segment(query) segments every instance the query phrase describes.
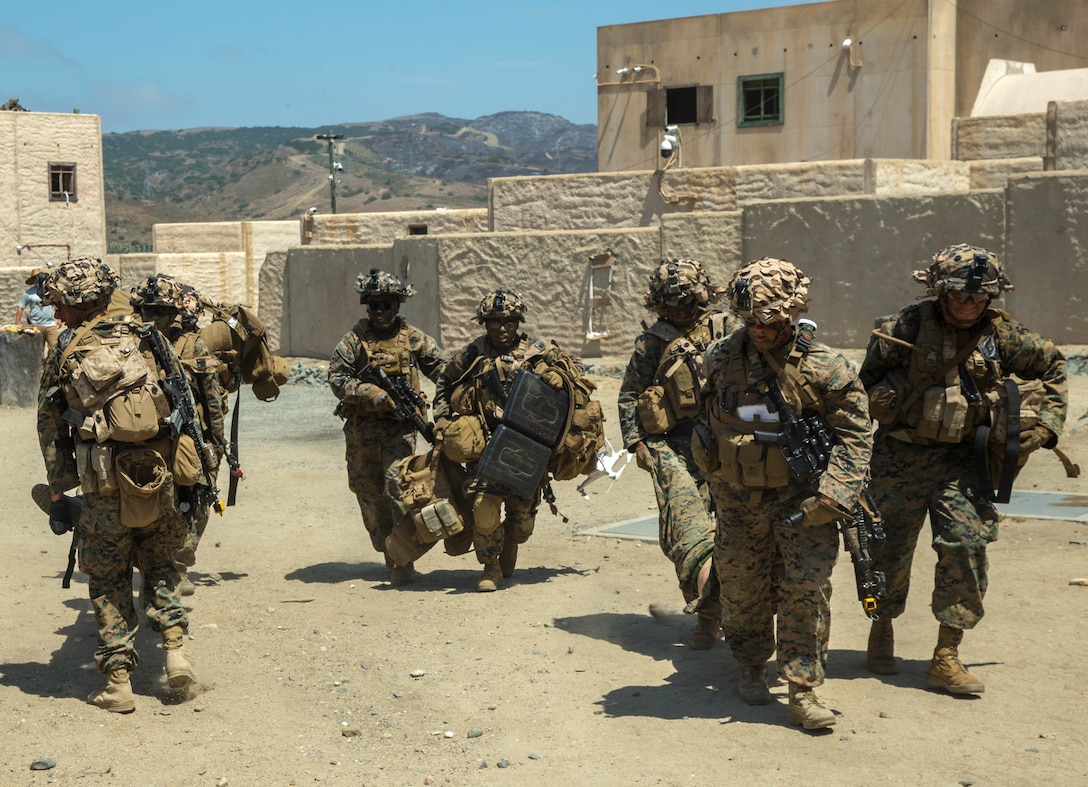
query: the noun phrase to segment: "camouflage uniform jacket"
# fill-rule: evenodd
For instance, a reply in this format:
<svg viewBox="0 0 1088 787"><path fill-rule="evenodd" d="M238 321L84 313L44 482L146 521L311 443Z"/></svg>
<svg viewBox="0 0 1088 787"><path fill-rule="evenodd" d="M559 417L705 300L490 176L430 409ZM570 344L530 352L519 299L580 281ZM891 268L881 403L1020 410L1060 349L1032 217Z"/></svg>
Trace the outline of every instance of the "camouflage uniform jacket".
<svg viewBox="0 0 1088 787"><path fill-rule="evenodd" d="M873 444L872 428L868 410L868 399L857 375L846 359L822 343L813 342L808 353L802 356L797 367L808 395L815 397L815 402L799 407L788 392L794 385L787 378L786 366L792 344L773 350L772 358L780 369L777 378L796 416L818 415L832 433L833 445L827 467L818 479L817 492L832 499L845 509L852 509L865 482ZM731 391L728 396L746 396L752 401L751 386L775 373L765 354L756 350L749 340L747 330L742 329L714 343L707 351L705 359L706 397L726 398L723 389ZM739 370L745 380L728 380L730 368Z"/></svg>
<svg viewBox="0 0 1088 787"><path fill-rule="evenodd" d="M387 337L377 337L367 318L360 319L356 326L344 336L334 350L329 367L328 380L333 393L360 416L372 419L382 418L393 420L392 412L386 411L375 411L373 401L380 396L382 389L377 384L360 380L358 376L368 363L371 351L361 337L370 335L381 339L382 343L395 342L407 348L411 356L411 362L429 379L436 382L446 363L445 353L433 339L398 316Z"/></svg>
<svg viewBox="0 0 1088 787"><path fill-rule="evenodd" d="M657 384L656 377L661 364L663 355L671 341L664 338L668 333L649 327L636 339L633 353L627 365L618 396L619 417L624 446L629 449L648 436L638 415L637 402L640 395L651 386ZM679 336L687 336L700 354L694 361L701 377L702 371L702 354L713 341L738 329L743 325L742 321L731 313L717 313L713 316L723 315L724 319L721 329L708 327L712 315L708 313L703 315L693 324L682 330L662 318L658 320L658 325L663 323Z"/></svg>
<svg viewBox="0 0 1088 787"><path fill-rule="evenodd" d="M450 399L460 387L469 385L486 388L485 380L478 373L486 370L497 361L502 363L507 371L519 368L537 370L552 365L561 359L565 360L579 376L584 374L584 367L581 361L562 350L554 343L530 338L527 334L520 333L511 349L500 350L493 346L486 334L482 335L453 355L436 382L435 400L433 406L435 420L441 417L451 418L456 415ZM485 360L471 379L464 379L480 357ZM488 395L482 391L479 399L487 399Z"/></svg>
<svg viewBox="0 0 1088 787"><path fill-rule="evenodd" d="M1040 422L1056 435L1062 434L1068 406L1066 361L1055 345L999 310L990 308L974 330L979 331L988 319L994 322L992 340L984 339L973 353L988 361L996 362L1001 378L1014 374L1021 379L1042 381L1045 389L1045 398L1038 416ZM895 371L905 373L909 368L913 349L875 336L870 341L860 372L862 382L868 390ZM912 344L916 343L923 317L923 304L910 304L881 325L880 332ZM974 333L969 331L956 331L956 346L961 348ZM964 436L965 443L973 436L969 431ZM943 325L944 331L954 331L951 326Z"/></svg>

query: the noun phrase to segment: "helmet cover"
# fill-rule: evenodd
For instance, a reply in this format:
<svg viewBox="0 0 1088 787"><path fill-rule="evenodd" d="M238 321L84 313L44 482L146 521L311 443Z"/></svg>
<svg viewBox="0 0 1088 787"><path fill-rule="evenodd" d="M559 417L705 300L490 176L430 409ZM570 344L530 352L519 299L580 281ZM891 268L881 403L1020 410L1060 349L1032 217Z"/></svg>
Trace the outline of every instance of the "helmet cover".
<svg viewBox="0 0 1088 787"><path fill-rule="evenodd" d="M477 308L475 319L481 323L491 319L501 319L516 318L520 321L524 321L524 316L526 309L526 305L520 294L511 289L497 289L484 296Z"/></svg>
<svg viewBox="0 0 1088 787"><path fill-rule="evenodd" d="M735 273L727 290L730 306L737 315L746 320L755 320L764 325L793 321L808 308L807 293L811 280L798 268L789 261L766 257L746 264Z"/></svg>
<svg viewBox="0 0 1088 787"><path fill-rule="evenodd" d="M98 258L82 257L62 263L52 270L39 287L44 303L48 305L64 305L78 307L84 307L106 301L120 284L120 276Z"/></svg>
<svg viewBox="0 0 1088 787"><path fill-rule="evenodd" d="M400 304L414 294L412 286L403 284L398 278L377 268L372 268L368 274L360 274L355 281L355 290L361 294L363 300L382 295L394 295Z"/></svg>
<svg viewBox="0 0 1088 787"><path fill-rule="evenodd" d="M1015 288L1005 275L1002 264L996 255L984 248L961 243L947 246L933 255L931 264L926 269L913 271L912 277L915 281L925 284L927 296L939 296L950 291L981 292L991 297L999 297L1004 291L1010 291Z"/></svg>

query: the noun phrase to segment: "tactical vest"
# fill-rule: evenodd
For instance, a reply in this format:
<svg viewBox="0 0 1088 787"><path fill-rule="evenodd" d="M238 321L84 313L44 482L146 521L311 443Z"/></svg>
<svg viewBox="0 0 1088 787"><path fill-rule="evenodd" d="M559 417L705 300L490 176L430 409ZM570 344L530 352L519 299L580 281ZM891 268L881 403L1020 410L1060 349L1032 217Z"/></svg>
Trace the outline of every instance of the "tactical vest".
<svg viewBox="0 0 1088 787"><path fill-rule="evenodd" d="M388 338L378 338L369 320L363 319L353 329L361 342L361 349L366 350L357 355L356 364L373 363L377 365L390 377L403 376L408 377L412 389L419 393L420 387L418 368L415 358L411 350L410 333L407 326L402 323L395 335Z"/></svg>
<svg viewBox="0 0 1088 787"><path fill-rule="evenodd" d="M483 415L490 420L494 419L496 410L501 408L501 402L510 391L517 373L522 370L535 371L553 344L540 340L532 341L523 333L516 346L494 358L486 356L486 336L479 337L468 346L473 359L461 377L454 383L450 398L451 409L456 413L464 415ZM502 389L502 397L494 388L496 382Z"/></svg>
<svg viewBox="0 0 1088 787"><path fill-rule="evenodd" d="M779 363L773 356L761 353L750 342L746 351L742 352L745 332L736 332L729 337L722 357L727 359L727 367L713 377L714 386L706 403L710 440L703 429L696 429L692 446L697 463L704 472L712 473L737 490L756 490L782 488L793 482L805 482L808 478L792 476L780 447L756 442L755 431L778 433L781 429L780 415L771 412L756 390L755 384L774 375L791 410L797 416L815 413L824 416L824 404L799 368L808 350L794 346L785 363Z"/></svg>
<svg viewBox="0 0 1088 787"><path fill-rule="evenodd" d="M726 317L725 313L719 312L701 318L684 330L664 320L659 320L645 330L666 343L653 378L653 384L638 396L637 409L642 426L648 434L666 434L683 421L697 419L699 414L699 400L702 383L701 372L705 350L713 341L723 336Z"/></svg>
<svg viewBox="0 0 1088 787"><path fill-rule="evenodd" d="M895 424L908 427L902 436L921 443L960 443L972 436L976 427L987 422L991 406L1001 397L1002 383L1005 379L991 329L986 329L981 340L964 360L948 369L940 379L933 381L933 376L957 356L957 330L943 321L939 313L940 305L935 299L920 302L920 325L914 344L917 349L911 353L905 388L899 395L900 408ZM990 309L991 324L996 326L1004 317L1003 313ZM961 378L961 365L967 374Z"/></svg>
<svg viewBox="0 0 1088 787"><path fill-rule="evenodd" d="M82 424L76 425L77 436L83 441L101 443L112 441L135 443L153 439L168 422L171 407L159 383L159 369L150 350L144 347L138 333L139 325L127 319L97 321L73 330L60 358L61 386L68 408L85 417ZM102 327L109 326L109 334Z"/></svg>

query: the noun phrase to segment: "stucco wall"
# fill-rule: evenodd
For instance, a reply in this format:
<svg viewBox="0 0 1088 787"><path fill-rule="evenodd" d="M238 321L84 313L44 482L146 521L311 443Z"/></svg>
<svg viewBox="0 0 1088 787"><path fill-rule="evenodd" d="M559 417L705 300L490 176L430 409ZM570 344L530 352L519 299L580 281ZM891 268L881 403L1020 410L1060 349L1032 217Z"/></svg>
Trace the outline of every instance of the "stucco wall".
<svg viewBox="0 0 1088 787"><path fill-rule="evenodd" d="M152 232L153 241L152 246L154 252L160 254L176 253L183 254L214 252L243 252L242 222L226 222L161 223L153 225Z"/></svg>
<svg viewBox="0 0 1088 787"><path fill-rule="evenodd" d="M488 224L487 209L441 210L338 214L318 214L305 216L302 221L303 243L321 246L344 245L367 245L392 242L396 239L413 235L435 235L486 231Z"/></svg>
<svg viewBox="0 0 1088 787"><path fill-rule="evenodd" d="M665 172L597 173L543 177L522 177L500 178L489 181L489 208L491 215L491 230L498 232L596 229L647 226L658 223L666 214L731 210L735 207L734 171L730 168L703 169L675 168ZM669 203L662 194L667 197L678 201Z"/></svg>
<svg viewBox="0 0 1088 787"><path fill-rule="evenodd" d="M40 267L82 256L102 257L106 250L103 175L100 118L94 115L4 111L0 113L0 266ZM50 201L49 163L75 163L76 201Z"/></svg>
<svg viewBox="0 0 1088 787"><path fill-rule="evenodd" d="M819 339L835 347L865 347L876 316L894 312L924 293L910 278L911 272L927 263L933 253L947 244L962 241L976 242L1002 254L1005 225L1003 191L923 197L849 197L773 202L751 205L744 209L743 256L746 261L766 256L790 259L812 278L810 315L819 325Z"/></svg>
<svg viewBox="0 0 1088 787"><path fill-rule="evenodd" d="M1053 139L1054 169L1059 170L1076 170L1088 168L1088 100L1083 101L1061 101L1051 102L1054 121L1052 133Z"/></svg>
<svg viewBox="0 0 1088 787"><path fill-rule="evenodd" d="M970 189L975 190L1004 188L1012 175L1044 171L1043 159L1038 157L984 160L967 162L970 167Z"/></svg>

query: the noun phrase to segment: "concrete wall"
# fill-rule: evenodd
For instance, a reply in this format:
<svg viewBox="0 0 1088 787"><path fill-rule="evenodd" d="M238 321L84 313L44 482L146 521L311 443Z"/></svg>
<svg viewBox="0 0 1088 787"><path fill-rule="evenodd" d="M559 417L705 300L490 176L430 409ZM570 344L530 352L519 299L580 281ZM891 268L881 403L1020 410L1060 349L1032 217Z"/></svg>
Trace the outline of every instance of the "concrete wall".
<svg viewBox="0 0 1088 787"><path fill-rule="evenodd" d="M392 242L396 239L413 235L438 235L454 233L466 233L486 231L488 227L488 213L486 209L450 210L434 210L341 214L317 214L304 216L302 222L302 244L326 246L339 245L368 245Z"/></svg>
<svg viewBox="0 0 1088 787"><path fill-rule="evenodd" d="M1004 252L1004 196L1002 191L923 197L849 197L773 202L750 205L744 209L743 258L750 261L767 255L792 260L812 278L810 317L818 323L820 340L837 347L865 347L876 316L894 312L924 293L910 278L911 271L925 266L934 252L948 244L963 241L981 244L1000 254Z"/></svg>
<svg viewBox="0 0 1088 787"><path fill-rule="evenodd" d="M1000 188L1005 188L1010 177L1014 175L1042 172L1044 168L1044 159L1037 157L983 160L967 162L970 168L970 190L978 190Z"/></svg>
<svg viewBox="0 0 1088 787"><path fill-rule="evenodd" d="M106 250L103 173L100 118L95 115L0 111L0 267L23 267L26 271L82 256L102 257ZM75 163L76 191L74 201L50 201L49 167L50 163Z"/></svg>
<svg viewBox="0 0 1088 787"><path fill-rule="evenodd" d="M1060 344L1082 344L1088 341L1088 232L1082 217L1088 214L1088 170L1018 176L1011 178L1008 187L1007 219L1008 229L1007 253L1008 275L1017 288L1007 298L1011 311L1033 328Z"/></svg>
<svg viewBox="0 0 1088 787"><path fill-rule="evenodd" d="M1061 101L1051 102L1048 113L1052 120L1049 141L1054 170L1076 170L1088 168L1088 100L1084 101Z"/></svg>

